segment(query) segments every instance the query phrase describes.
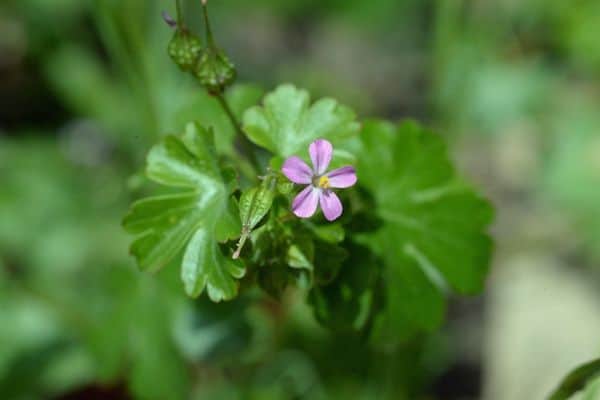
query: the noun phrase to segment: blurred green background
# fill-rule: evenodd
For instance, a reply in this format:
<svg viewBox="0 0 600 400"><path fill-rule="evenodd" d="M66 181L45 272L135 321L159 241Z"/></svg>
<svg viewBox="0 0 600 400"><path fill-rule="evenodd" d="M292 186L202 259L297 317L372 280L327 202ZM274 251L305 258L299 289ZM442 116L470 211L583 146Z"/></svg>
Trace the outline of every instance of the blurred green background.
<svg viewBox="0 0 600 400"><path fill-rule="evenodd" d="M172 65L165 52L171 32L159 16L163 9L174 15L172 2L164 0L3 0L0 6L0 399L454 399L527 400L543 398L571 368L600 354L600 4L595 0L309 0L210 0L213 30L238 67L241 82L232 95L254 101L279 82L292 82L317 96L330 95L355 108L361 117L418 118L444 135L462 172L491 198L498 211L493 233L497 243L494 263L485 293L477 298L453 299L444 328L374 351L351 338L333 336L318 326L309 308L292 292L281 304L265 298L257 302L244 298L220 305L186 299L180 286L177 268L167 268L155 276L138 273L127 251L128 239L119 225L129 203L146 191L141 173L145 153L160 135L178 130L190 119L209 121L222 131L232 130L217 104ZM199 0L185 3L188 24L200 27Z"/></svg>

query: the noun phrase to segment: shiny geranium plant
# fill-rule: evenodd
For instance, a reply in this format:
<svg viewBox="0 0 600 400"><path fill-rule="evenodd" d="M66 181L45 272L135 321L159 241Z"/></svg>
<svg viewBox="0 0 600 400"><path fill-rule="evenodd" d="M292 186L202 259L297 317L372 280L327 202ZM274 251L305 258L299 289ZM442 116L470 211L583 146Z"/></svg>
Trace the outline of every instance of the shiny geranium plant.
<svg viewBox="0 0 600 400"><path fill-rule="evenodd" d="M231 86L237 74L229 58L217 45L209 26L206 2L202 3L206 31L202 38L191 31L178 11L177 19L167 18L168 25L175 31L167 52L182 71L191 74L213 99L215 115L206 115L208 108L198 109L197 120L164 137L148 152L146 174L150 180L169 188L169 192L136 201L124 221L124 228L135 236L130 250L142 270L156 271L178 260L185 293L194 298L206 293L213 302L230 301L242 293L248 293L247 299L256 299L256 293L265 293L277 299L288 290L300 291L312 306L317 320L334 329L369 331L376 326L380 337L394 338L416 330L431 330L443 320L445 294L451 292L469 294L481 291L486 276L492 243L485 231L492 218L491 206L457 177L441 137L413 122L393 123L376 120L358 121L353 110L328 97L312 102L308 92L286 83L266 94L246 86ZM312 218L320 207L326 220ZM300 158L308 149L310 165ZM294 192L294 185L306 186Z"/></svg>

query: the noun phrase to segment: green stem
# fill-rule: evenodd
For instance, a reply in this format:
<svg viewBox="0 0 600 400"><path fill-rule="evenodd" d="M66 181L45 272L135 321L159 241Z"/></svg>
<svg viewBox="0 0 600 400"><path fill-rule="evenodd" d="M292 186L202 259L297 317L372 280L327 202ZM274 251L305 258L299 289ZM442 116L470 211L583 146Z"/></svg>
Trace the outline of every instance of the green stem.
<svg viewBox="0 0 600 400"><path fill-rule="evenodd" d="M183 25L183 16L181 4L181 0L175 0L177 17L177 22L179 27L182 27Z"/></svg>
<svg viewBox="0 0 600 400"><path fill-rule="evenodd" d="M224 110L234 128L237 135L242 154L259 173L260 170L260 164L255 154L255 147L247 138L244 134L240 124L227 101L224 95L223 88L218 91L212 92L209 93L216 97L223 110ZM206 0L201 1L202 6L207 44L209 48L216 49L214 42L212 31L208 14L207 4Z"/></svg>
<svg viewBox="0 0 600 400"><path fill-rule="evenodd" d="M214 95L217 99L222 108L225 112L234 128L238 137L240 146L242 147L243 154L256 169L258 171L260 171L260 165L254 151L254 146L247 138L243 132L240 124L227 101L223 93L215 93Z"/></svg>
<svg viewBox="0 0 600 400"><path fill-rule="evenodd" d="M233 259L238 259L246 241L250 235L250 231L247 226L243 226L242 233L240 238L237 244L236 249L232 256Z"/></svg>
<svg viewBox="0 0 600 400"><path fill-rule="evenodd" d="M205 25L205 29L207 42L209 46L213 46L214 48L214 42L212 32L208 15L207 4L206 0L202 0L202 6Z"/></svg>

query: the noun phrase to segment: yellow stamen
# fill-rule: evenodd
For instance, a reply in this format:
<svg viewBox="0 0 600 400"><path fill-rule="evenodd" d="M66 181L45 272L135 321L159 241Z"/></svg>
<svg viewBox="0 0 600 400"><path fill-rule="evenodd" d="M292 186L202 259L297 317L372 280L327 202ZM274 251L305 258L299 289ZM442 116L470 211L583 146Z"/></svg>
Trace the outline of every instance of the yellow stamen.
<svg viewBox="0 0 600 400"><path fill-rule="evenodd" d="M328 189L330 184L329 183L329 179L328 177L324 175L319 178L318 185L319 187L324 189Z"/></svg>

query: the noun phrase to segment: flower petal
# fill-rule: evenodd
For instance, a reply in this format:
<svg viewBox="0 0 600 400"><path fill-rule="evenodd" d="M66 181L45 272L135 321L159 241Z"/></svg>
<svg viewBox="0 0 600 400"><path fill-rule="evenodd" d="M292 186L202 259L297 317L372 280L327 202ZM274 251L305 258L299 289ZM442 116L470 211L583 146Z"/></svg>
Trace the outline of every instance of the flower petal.
<svg viewBox="0 0 600 400"><path fill-rule="evenodd" d="M297 217L304 218L309 218L315 213L320 195L321 190L310 185L309 185L296 196L293 202L292 206L292 210Z"/></svg>
<svg viewBox="0 0 600 400"><path fill-rule="evenodd" d="M318 139L310 144L309 148L309 152L313 165L314 170L317 175L323 174L326 170L331 160L333 151L332 144L328 141L324 139Z"/></svg>
<svg viewBox="0 0 600 400"><path fill-rule="evenodd" d="M320 199L320 204L323 211L324 215L327 220L332 221L340 217L343 211L343 207L340 200L335 193L329 190L321 192Z"/></svg>
<svg viewBox="0 0 600 400"><path fill-rule="evenodd" d="M285 176L291 181L298 184L310 184L312 179L313 172L309 166L302 160L298 156L294 156L287 158L282 167L282 171Z"/></svg>
<svg viewBox="0 0 600 400"><path fill-rule="evenodd" d="M327 176L329 179L329 186L333 188L347 188L354 185L357 180L357 178L354 167L350 166L346 166L334 170L328 173Z"/></svg>

